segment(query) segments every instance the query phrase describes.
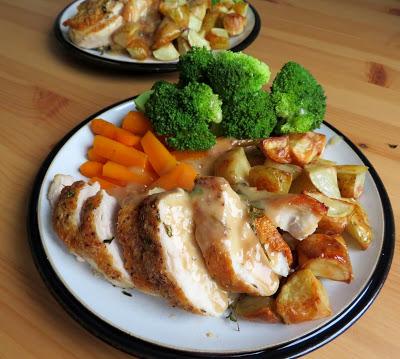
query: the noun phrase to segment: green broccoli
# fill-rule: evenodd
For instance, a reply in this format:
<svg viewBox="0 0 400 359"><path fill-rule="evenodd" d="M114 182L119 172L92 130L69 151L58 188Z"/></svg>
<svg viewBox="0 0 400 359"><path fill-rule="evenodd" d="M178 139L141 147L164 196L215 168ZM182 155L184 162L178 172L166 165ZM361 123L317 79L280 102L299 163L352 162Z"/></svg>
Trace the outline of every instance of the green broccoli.
<svg viewBox="0 0 400 359"><path fill-rule="evenodd" d="M207 82L216 94L217 93L224 100L236 95L253 92L260 90L264 84L268 82L270 75L269 67L264 63L255 58L240 52L225 51L215 54L214 61L211 61L207 69Z"/></svg>
<svg viewBox="0 0 400 359"><path fill-rule="evenodd" d="M207 69L214 59L212 52L204 48L194 47L189 51L180 57L178 65L179 77L179 85L185 85L191 82L203 82L207 83Z"/></svg>
<svg viewBox="0 0 400 359"><path fill-rule="evenodd" d="M323 89L310 72L295 62L289 62L285 64L277 75L271 87L271 94L274 107L278 120L277 125L274 131L278 134L301 133L313 130L319 127L323 120L326 109L326 98Z"/></svg>
<svg viewBox="0 0 400 359"><path fill-rule="evenodd" d="M260 91L246 93L232 97L230 100L225 100L222 107L223 115L223 120L218 128L224 136L240 139L256 139L268 137L274 128L277 121L270 95L266 91L258 90Z"/></svg>
<svg viewBox="0 0 400 359"><path fill-rule="evenodd" d="M176 85L163 81L156 82L152 89L153 91L145 105L145 113L149 117L155 132L159 135L164 135L169 146L175 149L182 150L206 150L212 147L216 142L216 138L210 129L212 123L220 122L222 117L221 102L216 94L214 94L208 85L201 83L191 83L180 89Z"/></svg>

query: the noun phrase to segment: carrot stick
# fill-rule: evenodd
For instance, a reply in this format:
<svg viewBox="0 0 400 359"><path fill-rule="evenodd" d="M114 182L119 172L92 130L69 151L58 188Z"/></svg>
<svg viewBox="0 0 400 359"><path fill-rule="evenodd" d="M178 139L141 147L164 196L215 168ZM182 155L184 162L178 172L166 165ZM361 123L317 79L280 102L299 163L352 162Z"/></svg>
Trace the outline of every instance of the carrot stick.
<svg viewBox="0 0 400 359"><path fill-rule="evenodd" d="M149 120L143 112L134 111L130 111L124 118L122 124L122 128L133 133L137 135L144 135L147 131L151 130L151 124Z"/></svg>
<svg viewBox="0 0 400 359"><path fill-rule="evenodd" d="M126 146L116 141L106 138L106 137L97 135L94 139L93 152L97 155L103 157L107 159L125 166L135 166L143 168L146 166L148 159L146 154L135 149L131 147Z"/></svg>
<svg viewBox="0 0 400 359"><path fill-rule="evenodd" d="M104 164L105 163L107 162L107 159L103 157L96 155L93 150L93 147L89 149L87 153L87 158L91 161L99 162Z"/></svg>
<svg viewBox="0 0 400 359"><path fill-rule="evenodd" d="M185 163L180 163L171 171L163 175L151 184L152 188L156 187L160 187L169 190L176 188L182 188L191 191L194 185L194 181L197 175L197 174L193 167Z"/></svg>
<svg viewBox="0 0 400 359"><path fill-rule="evenodd" d="M113 124L104 120L100 119L94 119L91 123L91 128L94 134L103 136L117 141L125 145L130 146L134 146L140 143L140 137L134 135L130 132L126 130L119 128Z"/></svg>
<svg viewBox="0 0 400 359"><path fill-rule="evenodd" d="M202 158L207 156L208 155L208 151L172 151L171 153L178 161L187 160L193 160Z"/></svg>
<svg viewBox="0 0 400 359"><path fill-rule="evenodd" d="M150 130L142 137L141 144L146 154L147 154L150 163L158 175L162 175L172 170L177 165L177 161L171 154L168 150Z"/></svg>
<svg viewBox="0 0 400 359"><path fill-rule="evenodd" d="M117 163L109 161L103 166L103 176L111 178L117 180L121 181L137 183L139 184L148 185L153 182L154 178L148 175L147 172L138 173L140 172L134 172L130 170L126 167Z"/></svg>
<svg viewBox="0 0 400 359"><path fill-rule="evenodd" d="M90 183L98 182L100 184L101 188L106 190L108 189L117 187L117 185L108 181L103 178L99 177L93 177L90 179Z"/></svg>
<svg viewBox="0 0 400 359"><path fill-rule="evenodd" d="M86 162L82 164L79 168L81 174L89 178L100 176L101 176L102 172L103 164L99 162L91 161L86 161Z"/></svg>

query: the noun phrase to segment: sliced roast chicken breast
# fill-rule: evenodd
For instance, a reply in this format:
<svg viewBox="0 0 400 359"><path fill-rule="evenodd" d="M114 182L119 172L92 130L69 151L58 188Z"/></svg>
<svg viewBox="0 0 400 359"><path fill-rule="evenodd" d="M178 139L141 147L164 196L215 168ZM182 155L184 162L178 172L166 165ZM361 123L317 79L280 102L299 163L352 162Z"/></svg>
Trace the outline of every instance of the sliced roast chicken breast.
<svg viewBox="0 0 400 359"><path fill-rule="evenodd" d="M64 26L69 26L69 35L72 42L81 47L90 49L111 45L111 36L117 29L123 25L124 21L122 14L124 8L124 4L122 1L112 0L87 0L79 5L77 14L64 22Z"/></svg>
<svg viewBox="0 0 400 359"><path fill-rule="evenodd" d="M327 212L327 208L320 202L308 196L301 194L294 194L278 195L270 196L262 200L258 201L257 205L263 207L265 213L275 226L280 228L285 231L289 232L294 238L301 240L314 233L320 220Z"/></svg>
<svg viewBox="0 0 400 359"><path fill-rule="evenodd" d="M58 200L62 190L64 187L72 185L72 183L76 181L75 180L72 176L60 174L56 174L53 179L53 180L50 185L47 195L51 207L54 208Z"/></svg>
<svg viewBox="0 0 400 359"><path fill-rule="evenodd" d="M138 233L142 246L142 262L147 278L161 295L169 300L171 304L195 313L216 316L221 315L228 307L228 293L221 289L208 272L200 250L194 238L194 228L192 207L190 196L184 190L178 189L176 190L152 195L143 200L137 209Z"/></svg>
<svg viewBox="0 0 400 359"><path fill-rule="evenodd" d="M84 202L90 197L94 196L100 189L100 185L96 182L91 185L86 183L83 181L75 181L72 185L64 187L54 208L52 218L54 230L70 251L77 254L77 238L81 221L81 212Z"/></svg>
<svg viewBox="0 0 400 359"><path fill-rule="evenodd" d="M196 180L196 184L192 194L195 226L195 236L204 257L209 273L225 290L262 296L269 296L275 293L279 285L279 278L271 269L269 262L257 237L250 225L246 205L232 189L227 181L220 177L201 177Z"/></svg>
<svg viewBox="0 0 400 359"><path fill-rule="evenodd" d="M122 257L122 251L115 236L116 219L119 206L117 200L102 189L95 195L87 199L83 205L81 219L81 224L77 241L77 253L93 267L98 272L104 275L106 279L115 285L126 288L133 287L129 273L125 269Z"/></svg>

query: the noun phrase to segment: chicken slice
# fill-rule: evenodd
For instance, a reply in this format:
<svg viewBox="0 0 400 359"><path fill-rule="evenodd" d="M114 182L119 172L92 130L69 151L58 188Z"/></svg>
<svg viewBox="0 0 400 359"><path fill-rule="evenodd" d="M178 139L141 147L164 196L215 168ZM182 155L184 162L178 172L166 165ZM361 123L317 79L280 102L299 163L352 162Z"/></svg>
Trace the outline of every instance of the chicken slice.
<svg viewBox="0 0 400 359"><path fill-rule="evenodd" d="M192 194L194 213L194 219L196 227L195 235L204 257L210 274L223 288L230 291L262 296L269 296L275 293L279 285L278 276L271 270L268 260L256 235L253 231L248 220L248 211L246 205L232 189L227 181L220 177L201 177L196 180L196 185Z"/></svg>
<svg viewBox="0 0 400 359"><path fill-rule="evenodd" d="M152 195L143 200L137 209L138 213L137 219L140 226L138 231L142 244L142 259L145 272L149 280L162 296L169 300L172 305L176 305L184 309L195 313L216 316L222 315L228 306L228 294L217 285L208 272L200 250L194 238L194 227L192 206L190 197L182 188L173 191Z"/></svg>
<svg viewBox="0 0 400 359"><path fill-rule="evenodd" d="M90 197L94 196L100 189L100 185L96 182L91 185L88 184L83 181L75 181L72 185L64 187L54 208L52 222L53 220L53 226L55 231L59 237L66 245L70 251L76 254L78 230L81 223L81 212L84 202Z"/></svg>
<svg viewBox="0 0 400 359"><path fill-rule="evenodd" d="M87 199L82 207L81 224L79 234L77 241L77 253L93 267L98 272L104 275L106 279L115 285L125 288L133 287L130 276L124 266L121 249L115 237L115 230L116 218L119 206L117 200L102 189L95 195Z"/></svg>
<svg viewBox="0 0 400 359"><path fill-rule="evenodd" d="M81 47L89 49L97 48L107 46L111 44L111 36L117 29L123 25L124 21L122 14L124 7L124 3L116 0L86 0L78 6L78 10L77 14L63 23L64 26L69 26L69 35L72 42Z"/></svg>
<svg viewBox="0 0 400 359"><path fill-rule="evenodd" d="M50 203L51 208L54 208L58 200L62 190L64 187L72 185L72 183L76 181L75 180L72 176L60 174L56 174L53 180L50 185L47 195L47 197Z"/></svg>
<svg viewBox="0 0 400 359"><path fill-rule="evenodd" d="M275 226L280 228L285 231L289 232L292 236L299 240L303 239L314 233L320 220L327 212L327 208L321 203L308 196L301 194L294 194L278 195L270 196L258 202L257 205L261 205L264 209L265 214L272 222Z"/></svg>

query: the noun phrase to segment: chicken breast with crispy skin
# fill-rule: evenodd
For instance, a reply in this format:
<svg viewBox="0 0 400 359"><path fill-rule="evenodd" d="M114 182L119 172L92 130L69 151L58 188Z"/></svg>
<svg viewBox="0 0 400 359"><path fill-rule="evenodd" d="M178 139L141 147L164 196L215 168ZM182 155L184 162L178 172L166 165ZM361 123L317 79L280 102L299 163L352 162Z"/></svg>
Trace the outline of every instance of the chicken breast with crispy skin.
<svg viewBox="0 0 400 359"><path fill-rule="evenodd" d="M125 269L122 257L122 251L115 236L116 219L119 206L117 200L102 189L93 196L88 198L85 202L82 209L81 222L76 248L78 255L88 262L95 270L103 275L109 281L113 284L125 288L134 287L129 274Z"/></svg>
<svg viewBox="0 0 400 359"><path fill-rule="evenodd" d="M271 269L267 258L256 235L250 225L246 205L232 189L227 181L220 177L201 177L196 180L196 185L192 193L195 225L195 236L206 262L209 273L223 288L229 291L262 296L269 296L275 293L279 285L279 278Z"/></svg>
<svg viewBox="0 0 400 359"><path fill-rule="evenodd" d="M51 207L54 208L58 200L62 190L64 187L72 185L72 183L76 181L75 180L72 176L60 174L56 174L58 175L55 175L53 180L50 185L47 195Z"/></svg>
<svg viewBox="0 0 400 359"><path fill-rule="evenodd" d="M54 229L57 234L71 252L76 253L78 232L81 222L81 212L84 202L90 197L95 195L100 190L100 186L97 182L91 185L88 184L83 181L75 181L72 185L64 187L54 208L52 220Z"/></svg>
<svg viewBox="0 0 400 359"><path fill-rule="evenodd" d="M152 195L144 199L137 209L138 236L142 247L142 266L145 274L156 290L172 304L194 313L216 316L222 315L228 306L228 294L217 285L208 272L200 250L194 238L194 228L192 207L189 194L181 189Z"/></svg>
<svg viewBox="0 0 400 359"><path fill-rule="evenodd" d="M122 14L124 8L124 4L122 1L114 0L86 0L78 6L78 10L77 14L63 23L64 26L69 26L69 35L72 42L81 47L89 49L97 48L107 46L111 44L111 36L117 29L123 25L124 21Z"/></svg>

